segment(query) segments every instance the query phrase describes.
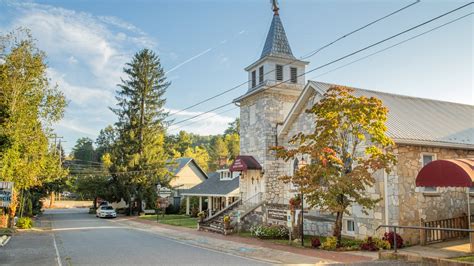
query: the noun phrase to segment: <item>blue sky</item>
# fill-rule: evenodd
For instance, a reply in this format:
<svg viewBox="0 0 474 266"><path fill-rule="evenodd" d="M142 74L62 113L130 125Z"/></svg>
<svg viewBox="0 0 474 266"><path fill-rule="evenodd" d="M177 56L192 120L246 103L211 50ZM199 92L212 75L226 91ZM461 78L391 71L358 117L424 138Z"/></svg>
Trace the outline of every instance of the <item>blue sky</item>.
<svg viewBox="0 0 474 266"><path fill-rule="evenodd" d="M220 1L216 0L120 1L94 0L21 2L0 0L0 30L2 34L20 26L31 28L40 48L48 54L48 75L65 93L70 103L64 119L55 126L57 133L65 138L64 146L68 152L80 136L95 138L99 130L117 120L107 107L115 105L114 92L122 74L122 68L135 52L144 47L150 48L159 54L171 85L167 93L167 108L172 112L186 107L246 80L247 76L243 68L259 58L272 17L269 0ZM473 104L473 16L469 17L389 50L325 75L319 76L329 70L473 11L471 6L395 40L329 67L306 75L310 79L413 96ZM280 13L294 56L300 57L350 31L414 1L352 1L280 0ZM462 5L469 1L423 1L410 8L345 39L306 60L311 62L308 69L325 63ZM205 135L221 133L238 114L238 110L230 106L215 112L231 110L221 114L211 113L196 123L179 128ZM247 91L245 86L174 117L178 121L228 102Z"/></svg>

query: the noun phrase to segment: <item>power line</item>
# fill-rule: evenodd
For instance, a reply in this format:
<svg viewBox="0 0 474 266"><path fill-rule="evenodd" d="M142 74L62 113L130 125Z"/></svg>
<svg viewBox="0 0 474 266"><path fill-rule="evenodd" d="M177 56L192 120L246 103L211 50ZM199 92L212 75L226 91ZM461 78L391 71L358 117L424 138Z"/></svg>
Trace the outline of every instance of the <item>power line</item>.
<svg viewBox="0 0 474 266"><path fill-rule="evenodd" d="M296 76L299 77L304 75L315 71L328 66L345 59L359 53L369 49L373 47L388 41L406 33L432 22L450 14L468 6L474 3L474 2L470 2L466 4L433 18L426 21L410 28L379 41L341 57L332 61L309 70ZM179 121L170 125L178 124L201 116L211 112L222 108L232 103L230 102L210 110L194 116L190 118ZM291 79L284 80L266 88L269 89L278 86L291 80Z"/></svg>
<svg viewBox="0 0 474 266"><path fill-rule="evenodd" d="M220 112L217 113L211 116L203 118L204 119L200 119L196 121L183 125L173 129L171 130L176 130L184 127L192 125L196 123L207 119L212 118L221 114L229 112L234 110L238 108L239 107L233 107L233 108Z"/></svg>
<svg viewBox="0 0 474 266"><path fill-rule="evenodd" d="M412 40L422 36L436 30L467 17L473 14L474 14L474 11L463 16L459 17L455 19L426 31L404 40L377 51L355 60L328 71L312 77L309 79L314 79L325 75L342 68L353 64L385 51L395 47Z"/></svg>
<svg viewBox="0 0 474 266"><path fill-rule="evenodd" d="M369 23L350 32L343 35L323 46L310 52L306 55L301 57L298 59L294 59L287 63L282 66L286 66L291 64L297 61L306 59L315 55L324 49L349 36L383 20L400 12L420 2L420 0L416 1L384 16ZM226 90L211 97L205 99L197 103L172 113L168 116L172 116L202 104L225 94L239 88L244 85L249 83L251 81L246 81L237 85ZM276 71L273 69L263 74L266 75Z"/></svg>
<svg viewBox="0 0 474 266"><path fill-rule="evenodd" d="M170 124L170 126L182 123L190 120L201 116L203 115L214 111L220 109L229 105L233 103L231 102L230 102L223 105L217 107L208 111L202 113L186 119L173 123Z"/></svg>

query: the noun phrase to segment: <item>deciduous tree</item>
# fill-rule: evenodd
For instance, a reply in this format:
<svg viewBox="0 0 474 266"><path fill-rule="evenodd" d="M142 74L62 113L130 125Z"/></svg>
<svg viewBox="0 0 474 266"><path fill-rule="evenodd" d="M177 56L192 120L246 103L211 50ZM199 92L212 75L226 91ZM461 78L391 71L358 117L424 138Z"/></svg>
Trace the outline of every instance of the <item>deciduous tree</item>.
<svg viewBox="0 0 474 266"><path fill-rule="evenodd" d="M367 187L373 186L375 181L373 174L380 170L388 172L396 161L395 156L386 149L395 144L386 134L386 124L388 109L384 107L381 100L373 97L357 96L353 95L353 89L337 86L329 89L321 100L306 112L314 116L314 130L309 133L299 133L291 138L290 144L296 147L273 147L277 152L277 157L287 160L299 158L303 155L309 157L311 161L299 169L291 176L284 176L280 177L286 182L292 182L298 186L304 194L307 202L311 207L316 207L335 214L336 218L333 235L337 238L340 244L343 215L347 213L350 206L356 204L362 206L364 210L373 208L380 199L371 198L366 192Z"/></svg>

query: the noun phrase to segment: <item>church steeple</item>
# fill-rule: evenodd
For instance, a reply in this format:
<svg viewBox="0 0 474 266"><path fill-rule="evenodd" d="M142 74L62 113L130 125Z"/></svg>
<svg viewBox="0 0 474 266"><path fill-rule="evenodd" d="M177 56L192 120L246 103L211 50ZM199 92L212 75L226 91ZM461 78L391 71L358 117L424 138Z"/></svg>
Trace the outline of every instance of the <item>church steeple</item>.
<svg viewBox="0 0 474 266"><path fill-rule="evenodd" d="M274 56L293 59L295 58L292 53L285 31L283 25L279 16L279 8L275 0L273 0L273 10L274 14L273 18L265 43L260 59L266 56Z"/></svg>

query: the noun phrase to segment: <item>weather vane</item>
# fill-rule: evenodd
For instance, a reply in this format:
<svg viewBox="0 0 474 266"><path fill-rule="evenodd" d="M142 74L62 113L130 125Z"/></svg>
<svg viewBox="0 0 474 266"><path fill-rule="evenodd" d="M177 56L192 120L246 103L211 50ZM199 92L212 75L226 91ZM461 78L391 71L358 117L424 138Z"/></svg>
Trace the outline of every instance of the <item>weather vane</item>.
<svg viewBox="0 0 474 266"><path fill-rule="evenodd" d="M279 8L278 1L276 0L271 0L272 6L273 12L274 10L274 15L278 15L279 13L278 14Z"/></svg>

